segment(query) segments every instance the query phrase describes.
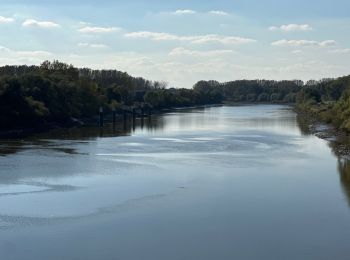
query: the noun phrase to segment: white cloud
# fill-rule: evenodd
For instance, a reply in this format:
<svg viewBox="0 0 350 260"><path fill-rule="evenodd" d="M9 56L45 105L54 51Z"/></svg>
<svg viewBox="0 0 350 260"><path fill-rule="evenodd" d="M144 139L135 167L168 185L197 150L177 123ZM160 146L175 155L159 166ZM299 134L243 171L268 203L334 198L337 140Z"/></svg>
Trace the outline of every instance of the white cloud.
<svg viewBox="0 0 350 260"><path fill-rule="evenodd" d="M92 24L90 22L80 21L79 24L81 26L87 26Z"/></svg>
<svg viewBox="0 0 350 260"><path fill-rule="evenodd" d="M256 40L248 38L239 37L233 36L224 36L213 34L208 34L210 35L196 36L195 36L193 40L191 42L196 44L209 43L213 43L232 44L244 44L256 42Z"/></svg>
<svg viewBox="0 0 350 260"><path fill-rule="evenodd" d="M3 46L0 46L0 51L8 52L12 51L8 48Z"/></svg>
<svg viewBox="0 0 350 260"><path fill-rule="evenodd" d="M338 43L334 40L327 40L325 41L319 42L319 45L322 47L327 47L336 46L337 44Z"/></svg>
<svg viewBox="0 0 350 260"><path fill-rule="evenodd" d="M80 27L79 32L86 33L108 33L115 32L120 30L120 28L116 27L101 27L87 26L82 28L81 29Z"/></svg>
<svg viewBox="0 0 350 260"><path fill-rule="evenodd" d="M337 49L329 51L330 53L345 54L350 53L350 48L346 48L344 49Z"/></svg>
<svg viewBox="0 0 350 260"><path fill-rule="evenodd" d="M104 44L99 44L83 43L78 43L78 46L81 47L97 48L109 48L109 46Z"/></svg>
<svg viewBox="0 0 350 260"><path fill-rule="evenodd" d="M15 21L15 19L13 18L8 17L0 16L0 24L6 24L11 23Z"/></svg>
<svg viewBox="0 0 350 260"><path fill-rule="evenodd" d="M272 26L270 27L269 28L270 31L275 31L279 30L279 27L275 26Z"/></svg>
<svg viewBox="0 0 350 260"><path fill-rule="evenodd" d="M243 44L256 42L256 40L247 38L232 36L226 36L214 34L203 35L189 36L182 36L174 34L144 31L138 32L133 32L123 35L128 38L141 39L139 38L150 39L156 41L185 41L189 42L193 44L215 43L228 44Z"/></svg>
<svg viewBox="0 0 350 260"><path fill-rule="evenodd" d="M271 43L272 46L289 47L305 47L303 46L310 47L325 47L334 46L338 43L336 41L332 40L321 41L302 40L284 40L286 39L277 41Z"/></svg>
<svg viewBox="0 0 350 260"><path fill-rule="evenodd" d="M222 55L229 55L235 53L235 51L231 50L218 50L200 51L186 49L182 47L177 47L170 51L169 56L187 56L206 57L214 57Z"/></svg>
<svg viewBox="0 0 350 260"><path fill-rule="evenodd" d="M299 54L303 52L300 50L295 50L291 52L294 54Z"/></svg>
<svg viewBox="0 0 350 260"><path fill-rule="evenodd" d="M171 14L178 15L189 15L196 14L197 12L193 10L188 9L185 9L181 10L177 10L171 13Z"/></svg>
<svg viewBox="0 0 350 260"><path fill-rule="evenodd" d="M45 57L52 56L53 54L49 52L45 51L17 51L15 52L18 56L23 57L23 56L27 57Z"/></svg>
<svg viewBox="0 0 350 260"><path fill-rule="evenodd" d="M171 12L161 12L160 14L176 15L180 16L185 15L191 15L200 14L200 12L194 10L188 9L181 9ZM208 14L222 16L227 16L230 14L226 12L221 10L212 10L210 11L204 12L201 14Z"/></svg>
<svg viewBox="0 0 350 260"><path fill-rule="evenodd" d="M47 51L39 50L17 50L11 49L1 46L0 47L0 64L5 65L9 65L28 64L26 65L33 64L39 64L43 62L41 61L48 60L56 59L59 57L57 57L52 53Z"/></svg>
<svg viewBox="0 0 350 260"><path fill-rule="evenodd" d="M53 22L47 21L39 21L32 19L26 19L22 24L22 26L27 27L36 27L49 29L53 28L57 28L62 27L58 24Z"/></svg>
<svg viewBox="0 0 350 260"><path fill-rule="evenodd" d="M282 25L278 27L279 26L273 26L269 27L269 30L272 31L281 31L285 32L300 31L312 31L313 29L310 25L306 24L288 24L286 25Z"/></svg>
<svg viewBox="0 0 350 260"><path fill-rule="evenodd" d="M39 58L48 57L54 55L50 52L46 51L19 51L13 50L9 48L2 46L0 46L0 51L2 51L13 57L23 58L24 57L29 57L34 58L38 57Z"/></svg>
<svg viewBox="0 0 350 260"><path fill-rule="evenodd" d="M181 37L173 34L165 33L154 32L144 31L140 31L138 32L125 33L127 34L123 35L127 38L132 38L136 39L141 38L146 38L158 41L180 40Z"/></svg>
<svg viewBox="0 0 350 260"><path fill-rule="evenodd" d="M225 16L229 15L227 12L219 10L213 10L208 12L210 13L208 14L218 15Z"/></svg>

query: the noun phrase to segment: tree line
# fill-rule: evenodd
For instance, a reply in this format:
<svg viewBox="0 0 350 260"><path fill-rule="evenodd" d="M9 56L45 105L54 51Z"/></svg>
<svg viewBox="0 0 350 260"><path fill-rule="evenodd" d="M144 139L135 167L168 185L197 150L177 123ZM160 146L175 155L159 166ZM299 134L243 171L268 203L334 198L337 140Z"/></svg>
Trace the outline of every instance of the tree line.
<svg viewBox="0 0 350 260"><path fill-rule="evenodd" d="M294 103L296 100L296 94L300 91L304 84L303 81L297 80L290 81L284 80L285 81L262 80L238 80L222 83L215 81L200 81L194 85L194 89L199 90L197 91L208 93L212 97L220 97L226 101L241 102L260 102L283 103Z"/></svg>
<svg viewBox="0 0 350 260"><path fill-rule="evenodd" d="M0 129L7 129L20 128L48 123L63 123L68 122L75 118L88 118L97 115L100 105L107 111L123 106L131 106L146 103L155 109L160 109L178 107L185 107L228 102L296 103L297 107L316 114L326 121L350 131L350 122L348 118L350 114L350 76L337 79L324 79L320 81L309 81L305 83L299 80L284 81L262 80L239 80L221 83L217 81L199 81L191 89L181 88L167 88L166 82L151 81L138 77L131 76L125 72L114 70L94 70L86 68L79 68L57 61L45 61L39 66L0 66Z"/></svg>
<svg viewBox="0 0 350 260"><path fill-rule="evenodd" d="M75 118L87 118L97 115L100 105L107 111L123 106L131 106L146 102L155 109L199 105L222 102L222 99L208 99L204 94L193 89L167 89L167 84L163 82L151 81L138 77L133 77L126 73L115 70L93 70L85 68L80 69L68 64L57 61L45 61L39 66L6 66L0 67L0 129L8 129L30 127L47 123L66 123Z"/></svg>

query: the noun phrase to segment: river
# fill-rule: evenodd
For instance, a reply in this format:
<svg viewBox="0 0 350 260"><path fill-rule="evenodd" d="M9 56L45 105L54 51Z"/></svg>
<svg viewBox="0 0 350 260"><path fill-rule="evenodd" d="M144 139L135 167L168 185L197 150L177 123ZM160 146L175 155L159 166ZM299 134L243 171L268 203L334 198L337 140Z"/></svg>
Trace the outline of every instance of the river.
<svg viewBox="0 0 350 260"><path fill-rule="evenodd" d="M350 211L349 207L350 187L350 167L347 161L336 156L326 141L306 133L296 115L289 106L277 105L247 105L243 106L224 106L182 110L161 115L156 115L142 121L138 119L134 127L130 122L113 127L109 124L102 130L93 127L54 130L48 133L34 135L22 140L1 141L0 150L0 260L6 260L118 259L123 260L203 260L210 259L295 260L350 259Z"/></svg>

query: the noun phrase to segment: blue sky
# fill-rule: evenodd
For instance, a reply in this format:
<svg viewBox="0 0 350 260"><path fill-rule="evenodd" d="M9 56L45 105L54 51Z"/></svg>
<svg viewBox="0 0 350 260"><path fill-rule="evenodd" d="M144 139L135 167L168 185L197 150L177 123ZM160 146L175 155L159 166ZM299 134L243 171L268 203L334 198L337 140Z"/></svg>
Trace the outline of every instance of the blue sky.
<svg viewBox="0 0 350 260"><path fill-rule="evenodd" d="M150 79L167 81L171 87L191 87L196 81L214 79L221 81L264 78L269 79L317 79L325 77L335 77L350 74L350 1L340 0L329 1L321 0L316 1L236 0L198 1L194 0L162 1L155 0L103 1L83 0L85 1L2 0L0 4L0 65L9 64L39 64L46 59L56 59L82 67L117 69Z"/></svg>

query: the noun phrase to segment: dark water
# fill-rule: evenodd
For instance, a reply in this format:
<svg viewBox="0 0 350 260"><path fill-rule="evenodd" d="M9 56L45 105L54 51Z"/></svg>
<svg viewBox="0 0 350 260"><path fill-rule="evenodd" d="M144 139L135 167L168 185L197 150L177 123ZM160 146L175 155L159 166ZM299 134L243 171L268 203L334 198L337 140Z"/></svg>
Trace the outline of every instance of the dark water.
<svg viewBox="0 0 350 260"><path fill-rule="evenodd" d="M65 259L125 259L160 260L251 259L299 259L350 259L350 164L334 155L327 142L307 134L289 107L274 105L255 106L217 107L185 111L158 116L143 122L138 120L134 130L131 122L115 127L107 126L102 132L95 128L61 130L16 141L2 141L0 147L0 259L58 260Z"/></svg>

